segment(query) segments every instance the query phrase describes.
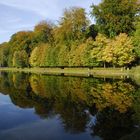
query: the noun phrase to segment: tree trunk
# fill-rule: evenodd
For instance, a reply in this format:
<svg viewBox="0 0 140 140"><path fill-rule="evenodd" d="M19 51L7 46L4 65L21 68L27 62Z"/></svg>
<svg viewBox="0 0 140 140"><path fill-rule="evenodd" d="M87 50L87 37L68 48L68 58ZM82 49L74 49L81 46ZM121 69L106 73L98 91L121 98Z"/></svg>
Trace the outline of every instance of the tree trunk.
<svg viewBox="0 0 140 140"><path fill-rule="evenodd" d="M104 68L106 68L106 63L104 61Z"/></svg>

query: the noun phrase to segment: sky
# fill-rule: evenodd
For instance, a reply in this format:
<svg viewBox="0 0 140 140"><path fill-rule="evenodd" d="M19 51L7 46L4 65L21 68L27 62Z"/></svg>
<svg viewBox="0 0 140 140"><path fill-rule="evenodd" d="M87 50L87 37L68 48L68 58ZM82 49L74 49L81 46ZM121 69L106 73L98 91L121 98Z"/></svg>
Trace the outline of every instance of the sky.
<svg viewBox="0 0 140 140"><path fill-rule="evenodd" d="M102 0L0 0L0 43L7 41L9 41L10 38L12 34L17 33L15 32L26 30L24 31L32 30L36 24L43 20L48 20L53 22L56 23L62 15L65 8L67 8L75 6L85 8L87 13L89 13L91 9L90 8L91 4L97 4Z"/></svg>

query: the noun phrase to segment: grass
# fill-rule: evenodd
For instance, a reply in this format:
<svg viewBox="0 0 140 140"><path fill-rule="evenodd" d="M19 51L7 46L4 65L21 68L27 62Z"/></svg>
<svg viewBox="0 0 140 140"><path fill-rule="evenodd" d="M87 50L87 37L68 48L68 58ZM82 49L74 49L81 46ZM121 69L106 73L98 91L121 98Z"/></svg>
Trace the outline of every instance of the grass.
<svg viewBox="0 0 140 140"><path fill-rule="evenodd" d="M133 67L131 71L132 71L132 73L136 75L140 75L140 66L136 66L138 67Z"/></svg>
<svg viewBox="0 0 140 140"><path fill-rule="evenodd" d="M95 68L91 69L87 68L63 68L65 69L57 68L0 68L0 71L4 71L19 72L31 73L42 74L46 74L61 75L61 74L75 76L107 76L105 77L110 76L128 76L130 72L130 70L124 70L120 68Z"/></svg>
<svg viewBox="0 0 140 140"><path fill-rule="evenodd" d="M134 79L137 84L140 85L140 66L139 66L132 68L132 69L130 74L132 79Z"/></svg>

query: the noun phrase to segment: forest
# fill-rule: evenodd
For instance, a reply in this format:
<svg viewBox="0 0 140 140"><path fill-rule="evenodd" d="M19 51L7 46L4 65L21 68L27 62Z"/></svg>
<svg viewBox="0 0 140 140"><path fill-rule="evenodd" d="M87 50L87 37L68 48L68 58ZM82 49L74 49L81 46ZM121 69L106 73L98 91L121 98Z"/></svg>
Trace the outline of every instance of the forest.
<svg viewBox="0 0 140 140"><path fill-rule="evenodd" d="M98 5L90 5L90 15L96 22L92 24L88 17L88 14L86 13L84 8L78 7L72 7L65 9L63 14L58 23L56 24L46 20L42 21L35 26L33 31L20 31L12 35L9 41L4 43L0 44L0 67L15 67L19 68L30 67L91 67L130 67L135 66L140 64L140 3L136 0L104 0Z"/></svg>

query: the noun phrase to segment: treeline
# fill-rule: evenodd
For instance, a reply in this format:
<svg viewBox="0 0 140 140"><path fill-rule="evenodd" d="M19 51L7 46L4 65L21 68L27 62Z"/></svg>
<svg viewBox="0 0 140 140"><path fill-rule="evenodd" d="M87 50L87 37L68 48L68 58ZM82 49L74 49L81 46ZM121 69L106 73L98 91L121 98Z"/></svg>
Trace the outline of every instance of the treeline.
<svg viewBox="0 0 140 140"><path fill-rule="evenodd" d="M0 44L0 65L3 67L35 67L58 66L86 66L90 67L94 66L103 67L103 66L114 67L131 66L139 64L140 58L140 22L139 18L140 12L140 6L137 0L104 0L98 5L91 5L91 16L96 19L96 24L91 25L84 8L74 7L65 10L57 25L54 24L47 21L43 21L36 25L33 31L21 31L12 35L10 41L5 43Z"/></svg>

